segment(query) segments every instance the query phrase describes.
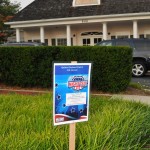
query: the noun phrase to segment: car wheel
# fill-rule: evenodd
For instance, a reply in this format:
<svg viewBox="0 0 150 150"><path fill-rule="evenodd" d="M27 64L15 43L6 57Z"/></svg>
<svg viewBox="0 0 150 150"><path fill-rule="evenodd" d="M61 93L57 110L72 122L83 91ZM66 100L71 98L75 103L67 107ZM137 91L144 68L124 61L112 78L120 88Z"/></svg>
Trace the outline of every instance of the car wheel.
<svg viewBox="0 0 150 150"><path fill-rule="evenodd" d="M132 75L135 77L141 77L145 75L143 74L145 74L147 70L145 65L144 62L140 61L134 61L133 64L132 71Z"/></svg>

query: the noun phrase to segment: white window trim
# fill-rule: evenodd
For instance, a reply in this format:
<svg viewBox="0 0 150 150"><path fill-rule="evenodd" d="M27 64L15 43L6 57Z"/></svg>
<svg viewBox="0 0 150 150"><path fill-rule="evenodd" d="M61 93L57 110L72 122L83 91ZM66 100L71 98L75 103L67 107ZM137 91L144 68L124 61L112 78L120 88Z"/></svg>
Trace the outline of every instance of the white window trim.
<svg viewBox="0 0 150 150"><path fill-rule="evenodd" d="M93 36L80 36L80 42L79 42L81 47L82 45L83 47L83 39L88 39L89 37L90 41L90 46L94 46L94 38L99 38L103 39L102 36L97 35L95 36L91 35Z"/></svg>
<svg viewBox="0 0 150 150"><path fill-rule="evenodd" d="M76 6L76 2L75 4L76 0L73 0L72 5L73 7L86 6L96 5L100 5L101 4L101 0L97 0L97 4L89 4L77 5Z"/></svg>

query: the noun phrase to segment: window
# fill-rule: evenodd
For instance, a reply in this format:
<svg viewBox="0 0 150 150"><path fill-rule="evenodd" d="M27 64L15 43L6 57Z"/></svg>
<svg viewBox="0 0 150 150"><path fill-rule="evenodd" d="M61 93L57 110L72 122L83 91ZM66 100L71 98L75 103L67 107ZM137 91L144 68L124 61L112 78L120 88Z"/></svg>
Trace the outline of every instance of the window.
<svg viewBox="0 0 150 150"><path fill-rule="evenodd" d="M67 39L65 38L60 38L58 39L57 40L57 45L60 46L61 45L66 46L67 44Z"/></svg>
<svg viewBox="0 0 150 150"><path fill-rule="evenodd" d="M83 32L85 33L81 33L81 36L94 35L102 35L102 32Z"/></svg>
<svg viewBox="0 0 150 150"><path fill-rule="evenodd" d="M85 38L81 41L83 41L83 46L90 46L91 43L90 38Z"/></svg>
<svg viewBox="0 0 150 150"><path fill-rule="evenodd" d="M119 40L121 41L116 41L116 46L130 46L130 43L127 41L123 41Z"/></svg>
<svg viewBox="0 0 150 150"><path fill-rule="evenodd" d="M112 41L104 41L99 44L99 45L104 46L112 46Z"/></svg>
<svg viewBox="0 0 150 150"><path fill-rule="evenodd" d="M128 38L128 35L119 35L118 34L117 39L123 39Z"/></svg>
<svg viewBox="0 0 150 150"><path fill-rule="evenodd" d="M146 38L149 39L150 39L150 34L146 34Z"/></svg>
<svg viewBox="0 0 150 150"><path fill-rule="evenodd" d="M133 35L130 35L130 38L133 39Z"/></svg>
<svg viewBox="0 0 150 150"><path fill-rule="evenodd" d="M48 39L43 40L46 42L44 42L47 46L48 44Z"/></svg>
<svg viewBox="0 0 150 150"><path fill-rule="evenodd" d="M26 43L22 43L22 46L36 46L34 44Z"/></svg>
<svg viewBox="0 0 150 150"><path fill-rule="evenodd" d="M138 38L144 38L144 34L142 34L138 36L140 37Z"/></svg>
<svg viewBox="0 0 150 150"><path fill-rule="evenodd" d="M147 40L139 40L135 41L135 46L137 51L149 51L150 49L150 42Z"/></svg>
<svg viewBox="0 0 150 150"><path fill-rule="evenodd" d="M22 46L22 44L20 43L8 43L5 45L10 46Z"/></svg>
<svg viewBox="0 0 150 150"><path fill-rule="evenodd" d="M65 38L57 38L55 39L51 39L51 45L54 46L61 46L59 45L67 46L67 39ZM71 45L73 45L73 38L71 38Z"/></svg>
<svg viewBox="0 0 150 150"><path fill-rule="evenodd" d="M101 1L102 0L73 0L72 6L75 7L79 6L83 6L96 5L100 5Z"/></svg>
<svg viewBox="0 0 150 150"><path fill-rule="evenodd" d="M33 42L35 42L40 43L40 39L34 39Z"/></svg>
<svg viewBox="0 0 150 150"><path fill-rule="evenodd" d="M52 46L56 46L56 39L51 39L51 44Z"/></svg>
<svg viewBox="0 0 150 150"><path fill-rule="evenodd" d="M67 39L65 38L60 38L56 39L51 39L51 45L54 46L60 46L61 45L66 46L67 44Z"/></svg>
<svg viewBox="0 0 150 150"><path fill-rule="evenodd" d="M94 45L95 45L103 40L100 38L94 38Z"/></svg>
<svg viewBox="0 0 150 150"><path fill-rule="evenodd" d="M116 36L111 36L111 39L116 39Z"/></svg>

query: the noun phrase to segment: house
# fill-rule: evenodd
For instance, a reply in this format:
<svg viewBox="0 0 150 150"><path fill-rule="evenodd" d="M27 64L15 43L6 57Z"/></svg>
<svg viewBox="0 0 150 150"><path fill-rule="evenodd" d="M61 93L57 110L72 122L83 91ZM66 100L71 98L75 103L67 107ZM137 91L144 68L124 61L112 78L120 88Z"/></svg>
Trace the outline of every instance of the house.
<svg viewBox="0 0 150 150"><path fill-rule="evenodd" d="M36 41L45 42L49 45L94 45L98 42L102 40L118 38L150 38L150 0L35 0L29 5L18 13L11 21L6 23L16 30L16 41L19 42L20 40L20 31L24 31L24 41Z"/></svg>

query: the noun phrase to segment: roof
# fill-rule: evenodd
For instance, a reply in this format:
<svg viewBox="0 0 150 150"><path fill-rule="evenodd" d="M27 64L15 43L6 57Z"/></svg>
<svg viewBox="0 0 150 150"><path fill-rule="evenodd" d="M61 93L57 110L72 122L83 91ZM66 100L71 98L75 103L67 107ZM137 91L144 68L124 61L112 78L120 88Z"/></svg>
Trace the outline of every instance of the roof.
<svg viewBox="0 0 150 150"><path fill-rule="evenodd" d="M132 13L150 12L150 0L101 0L101 4L99 5L88 6L72 7L72 1L74 0L35 0L29 5L18 13L10 22L21 21L35 20L48 19L66 18L73 17L89 16L106 15L121 14Z"/></svg>

